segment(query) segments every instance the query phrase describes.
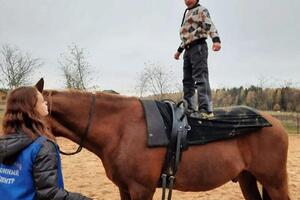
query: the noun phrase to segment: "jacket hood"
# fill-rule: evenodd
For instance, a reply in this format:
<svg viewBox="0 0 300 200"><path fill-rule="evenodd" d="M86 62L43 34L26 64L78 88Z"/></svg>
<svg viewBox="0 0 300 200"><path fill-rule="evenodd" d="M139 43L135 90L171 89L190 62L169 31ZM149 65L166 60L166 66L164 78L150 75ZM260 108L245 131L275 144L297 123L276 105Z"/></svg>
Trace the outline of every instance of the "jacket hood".
<svg viewBox="0 0 300 200"><path fill-rule="evenodd" d="M25 148L33 142L33 138L32 140L30 137L23 133L18 133L14 134L7 135L0 137L0 163L2 163L7 160L12 160Z"/></svg>

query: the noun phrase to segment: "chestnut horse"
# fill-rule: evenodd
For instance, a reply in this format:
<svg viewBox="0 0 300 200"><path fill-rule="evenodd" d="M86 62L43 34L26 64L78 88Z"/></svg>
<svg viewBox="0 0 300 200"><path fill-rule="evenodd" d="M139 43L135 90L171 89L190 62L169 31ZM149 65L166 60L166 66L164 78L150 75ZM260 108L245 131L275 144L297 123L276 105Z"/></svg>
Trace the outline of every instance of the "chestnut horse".
<svg viewBox="0 0 300 200"><path fill-rule="evenodd" d="M121 200L152 200L159 181L166 154L166 148L148 148L145 117L142 105L138 98L101 93L94 94L86 92L70 91L44 91L43 93L50 110L49 125L55 135L67 138L79 144L83 133L89 123L89 118L93 95L95 95L95 106L90 128L84 141L83 146L101 159L108 178L119 187ZM233 180L238 180L245 200L263 199L257 187L257 181L262 184L265 192L264 199L281 200L289 200L286 163L287 165L288 136L280 122L268 114L261 112L262 116L266 118L273 126L263 128L243 136L228 140L215 142L204 145L192 146L184 152L177 172L174 189L181 191L205 191L213 189Z"/></svg>

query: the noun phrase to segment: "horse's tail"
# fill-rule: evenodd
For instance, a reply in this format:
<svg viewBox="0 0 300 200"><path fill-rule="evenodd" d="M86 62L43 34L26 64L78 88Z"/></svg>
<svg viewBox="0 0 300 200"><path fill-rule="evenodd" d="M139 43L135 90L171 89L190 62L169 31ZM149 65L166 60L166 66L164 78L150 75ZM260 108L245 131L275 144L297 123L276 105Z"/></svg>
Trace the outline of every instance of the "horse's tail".
<svg viewBox="0 0 300 200"><path fill-rule="evenodd" d="M261 200L262 198L262 197L259 191L256 178L251 173L247 171L244 171L240 173L237 180L238 180L239 184L243 194L246 199L254 199ZM264 198L263 200L265 200Z"/></svg>

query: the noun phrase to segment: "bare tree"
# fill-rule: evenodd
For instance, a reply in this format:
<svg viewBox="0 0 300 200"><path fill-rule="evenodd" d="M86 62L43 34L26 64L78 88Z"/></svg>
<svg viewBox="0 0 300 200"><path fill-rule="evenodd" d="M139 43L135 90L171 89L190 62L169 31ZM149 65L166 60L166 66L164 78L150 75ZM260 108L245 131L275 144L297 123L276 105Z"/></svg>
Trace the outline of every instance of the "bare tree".
<svg viewBox="0 0 300 200"><path fill-rule="evenodd" d="M66 88L71 88L81 90L86 90L88 85L91 80L90 75L90 65L86 60L84 49L80 48L76 45L75 45L68 47L68 52L61 54L60 59L59 57L59 62L63 71L66 82L65 83Z"/></svg>
<svg viewBox="0 0 300 200"><path fill-rule="evenodd" d="M171 92L173 87L173 78L172 80L173 73L171 70L167 70L166 68L161 65L157 63L147 62L145 65L144 69L139 75L136 87L136 89L141 97L144 93L150 93L153 95L158 95L159 99L162 99L165 93Z"/></svg>
<svg viewBox="0 0 300 200"><path fill-rule="evenodd" d="M0 52L0 80L3 86L12 89L19 86L29 84L30 82L30 78L33 72L42 65L41 61L37 58L33 58L27 53L24 55L17 47L13 47L9 45L5 44L6 45L2 45Z"/></svg>
<svg viewBox="0 0 300 200"><path fill-rule="evenodd" d="M143 72L138 75L137 83L135 88L138 93L139 97L142 97L143 96L145 92L147 92L148 77L145 76L147 75Z"/></svg>
<svg viewBox="0 0 300 200"><path fill-rule="evenodd" d="M269 87L268 83L270 79L271 78L268 78L264 76L260 76L258 79L258 83L259 81L258 86L258 87L263 88L261 89L268 88Z"/></svg>

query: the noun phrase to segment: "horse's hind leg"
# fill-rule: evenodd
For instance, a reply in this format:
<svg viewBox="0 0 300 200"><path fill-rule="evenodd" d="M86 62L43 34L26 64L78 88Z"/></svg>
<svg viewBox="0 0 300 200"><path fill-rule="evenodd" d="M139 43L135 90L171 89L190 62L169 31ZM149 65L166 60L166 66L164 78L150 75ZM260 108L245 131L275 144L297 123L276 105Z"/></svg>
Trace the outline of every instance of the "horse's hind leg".
<svg viewBox="0 0 300 200"><path fill-rule="evenodd" d="M263 200L290 200L289 193L288 195L288 190L286 185L282 185L280 186L264 186L265 188L264 192L264 196Z"/></svg>
<svg viewBox="0 0 300 200"><path fill-rule="evenodd" d="M274 176L271 178L266 178L261 180L261 182L264 188L263 193L264 193L263 197L264 196L263 200L270 200L268 199L275 200L290 200L288 189L287 173L285 168L282 171L277 174L276 178L274 178Z"/></svg>
<svg viewBox="0 0 300 200"><path fill-rule="evenodd" d="M240 173L238 177L238 181L244 197L245 199L246 200L262 200L261 196L258 189L257 184L256 178L250 173L246 171L244 171Z"/></svg>

